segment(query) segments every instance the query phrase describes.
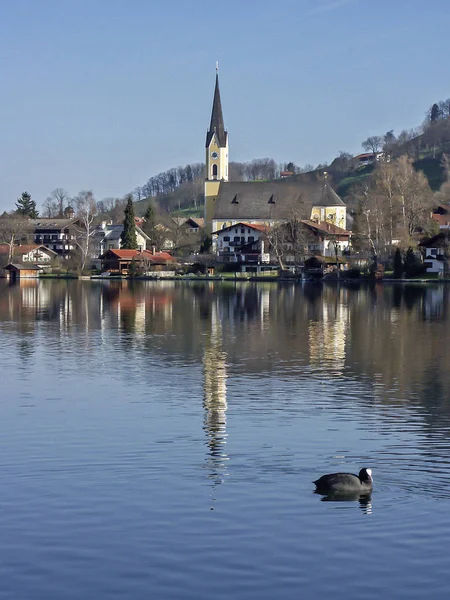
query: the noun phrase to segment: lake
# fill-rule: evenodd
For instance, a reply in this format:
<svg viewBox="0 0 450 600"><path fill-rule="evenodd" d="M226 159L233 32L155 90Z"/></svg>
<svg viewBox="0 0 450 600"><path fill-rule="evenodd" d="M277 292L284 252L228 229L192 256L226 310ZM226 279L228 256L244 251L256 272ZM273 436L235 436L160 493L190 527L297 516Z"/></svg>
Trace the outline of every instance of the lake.
<svg viewBox="0 0 450 600"><path fill-rule="evenodd" d="M13 286L0 279L1 448L0 461L0 598L27 600L104 599L283 599L312 598L379 599L445 598L449 595L450 479L450 287L443 284L348 286L235 282L23 281ZM373 468L374 490L370 499L344 502L322 501L311 482L322 474L337 471L357 472L364 466Z"/></svg>

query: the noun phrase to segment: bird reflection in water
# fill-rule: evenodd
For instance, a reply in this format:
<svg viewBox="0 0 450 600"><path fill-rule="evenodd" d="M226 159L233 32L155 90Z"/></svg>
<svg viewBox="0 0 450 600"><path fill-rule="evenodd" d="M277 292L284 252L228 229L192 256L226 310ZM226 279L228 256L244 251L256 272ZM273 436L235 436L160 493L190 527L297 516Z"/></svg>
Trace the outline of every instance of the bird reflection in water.
<svg viewBox="0 0 450 600"><path fill-rule="evenodd" d="M321 497L321 501L326 502L358 502L360 508L364 513L369 515L372 514L372 499L371 495L347 494L335 494L326 495ZM317 491L313 492L320 495Z"/></svg>
<svg viewBox="0 0 450 600"><path fill-rule="evenodd" d="M215 311L213 311L211 322L211 330L205 343L204 362L204 406L205 412L203 428L207 437L208 454L206 460L206 464L208 471L208 476L212 482L212 500L215 501L215 493L217 486L223 482L227 474L227 463L229 459L225 451L227 436L226 422L227 400L227 374L226 353L222 350L221 327Z"/></svg>

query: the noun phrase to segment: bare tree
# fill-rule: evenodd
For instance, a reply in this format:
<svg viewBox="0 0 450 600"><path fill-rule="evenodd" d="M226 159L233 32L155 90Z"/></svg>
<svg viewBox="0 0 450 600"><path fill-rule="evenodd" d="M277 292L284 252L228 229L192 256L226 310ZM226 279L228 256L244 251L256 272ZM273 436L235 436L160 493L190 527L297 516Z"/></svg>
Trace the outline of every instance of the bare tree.
<svg viewBox="0 0 450 600"><path fill-rule="evenodd" d="M14 251L14 247L24 240L26 237L27 228L26 230L27 219L15 214L0 219L0 243L8 245L8 262L13 261Z"/></svg>
<svg viewBox="0 0 450 600"><path fill-rule="evenodd" d="M381 148L383 143L383 138L380 136L371 136L361 143L364 150L366 150L366 152L371 152L375 154L380 151Z"/></svg>
<svg viewBox="0 0 450 600"><path fill-rule="evenodd" d="M285 270L284 263L284 259L286 248L286 235L285 228L283 223L272 224L268 224L263 237L263 241L267 242L269 252L273 252L279 265L281 271Z"/></svg>
<svg viewBox="0 0 450 600"><path fill-rule="evenodd" d="M145 198L144 187L141 187L139 186L134 189L132 194L134 199L134 201L138 202L144 199Z"/></svg>
<svg viewBox="0 0 450 600"><path fill-rule="evenodd" d="M57 215L52 214L51 217L56 216L60 218L64 218L64 210L68 204L68 195L66 191L62 188L55 188L47 199L45 205L48 210L49 205L56 206Z"/></svg>
<svg viewBox="0 0 450 600"><path fill-rule="evenodd" d="M412 159L402 155L394 164L395 170L395 178L394 182L400 203L402 217L404 230L408 242L413 235L429 217L432 205L432 194L425 176L422 171L415 171Z"/></svg>
<svg viewBox="0 0 450 600"><path fill-rule="evenodd" d="M427 181L423 173L414 169L413 160L405 155L388 164L382 163L376 168L372 176L361 184L356 193L360 216L358 225L361 230L360 237L365 235L373 248L375 254L382 257L390 250L394 239L401 240L406 246L414 242L413 236L420 230L427 227L432 207L432 194Z"/></svg>
<svg viewBox="0 0 450 600"><path fill-rule="evenodd" d="M81 270L84 270L87 261L90 254L91 239L95 232L94 222L97 212L97 205L93 195L92 191L81 191L75 199L76 214L79 225L76 226L76 243L81 252Z"/></svg>
<svg viewBox="0 0 450 600"><path fill-rule="evenodd" d="M43 216L47 218L51 218L59 216L59 208L56 202L50 197L49 197L43 202L42 207Z"/></svg>

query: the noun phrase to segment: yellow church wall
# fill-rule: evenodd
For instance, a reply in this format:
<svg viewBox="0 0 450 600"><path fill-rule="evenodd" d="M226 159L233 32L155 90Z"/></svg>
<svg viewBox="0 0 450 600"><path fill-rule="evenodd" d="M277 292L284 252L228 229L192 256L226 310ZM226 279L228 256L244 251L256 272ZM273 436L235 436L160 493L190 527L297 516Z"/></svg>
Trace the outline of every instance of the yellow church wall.
<svg viewBox="0 0 450 600"><path fill-rule="evenodd" d="M214 180L210 181L205 181L205 221L207 224L211 224L214 212L215 201L219 192L220 182L219 180Z"/></svg>
<svg viewBox="0 0 450 600"><path fill-rule="evenodd" d="M346 228L346 207L335 207L312 207L311 216L311 220L322 221L329 221L338 226L342 228Z"/></svg>

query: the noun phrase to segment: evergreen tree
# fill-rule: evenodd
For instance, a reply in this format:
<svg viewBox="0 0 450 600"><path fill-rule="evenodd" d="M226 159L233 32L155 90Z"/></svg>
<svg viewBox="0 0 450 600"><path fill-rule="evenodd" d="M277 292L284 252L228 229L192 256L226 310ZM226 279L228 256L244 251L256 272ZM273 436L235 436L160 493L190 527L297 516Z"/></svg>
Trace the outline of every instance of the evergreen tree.
<svg viewBox="0 0 450 600"><path fill-rule="evenodd" d="M399 248L397 247L394 257L394 278L401 278L401 277L403 273L403 264L401 252Z"/></svg>
<svg viewBox="0 0 450 600"><path fill-rule="evenodd" d="M413 248L409 247L406 253L403 266L406 277L410 277L416 274L418 268L418 264Z"/></svg>
<svg viewBox="0 0 450 600"><path fill-rule="evenodd" d="M36 202L31 199L31 195L25 191L17 201L16 204L16 213L25 217L28 217L32 219L36 219L39 214L36 207Z"/></svg>
<svg viewBox="0 0 450 600"><path fill-rule="evenodd" d="M123 231L121 235L121 249L137 249L136 227L135 222L135 216L132 196L131 194L127 196L127 202L126 207L124 213L125 216L124 221L124 227Z"/></svg>
<svg viewBox="0 0 450 600"><path fill-rule="evenodd" d="M154 210L152 204L150 202L145 213L144 218L145 220L142 226L142 230L149 236L151 245L156 245L155 235L156 219Z"/></svg>
<svg viewBox="0 0 450 600"><path fill-rule="evenodd" d="M438 121L441 115L441 112L437 103L433 104L430 110L430 121L433 122Z"/></svg>

